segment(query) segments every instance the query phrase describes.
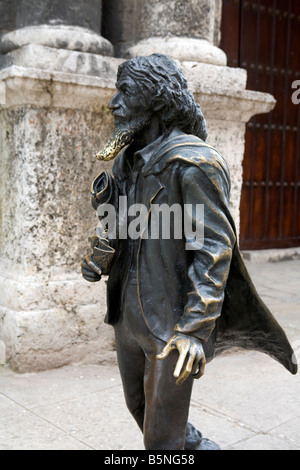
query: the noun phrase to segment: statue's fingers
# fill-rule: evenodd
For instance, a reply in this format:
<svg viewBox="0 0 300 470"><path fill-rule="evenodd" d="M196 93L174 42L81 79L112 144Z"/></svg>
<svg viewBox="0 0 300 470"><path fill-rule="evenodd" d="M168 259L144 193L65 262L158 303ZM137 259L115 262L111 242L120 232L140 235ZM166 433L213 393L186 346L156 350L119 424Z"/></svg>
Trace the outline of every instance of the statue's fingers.
<svg viewBox="0 0 300 470"><path fill-rule="evenodd" d="M82 267L81 272L82 270L82 274L84 277L88 277L95 278L99 279L99 274L89 268L88 269L84 267Z"/></svg>
<svg viewBox="0 0 300 470"><path fill-rule="evenodd" d="M197 374L199 369L199 365L201 360L201 356L200 354L196 354L195 360L194 360L191 372L191 376L192 374L193 376Z"/></svg>
<svg viewBox="0 0 300 470"><path fill-rule="evenodd" d="M180 385L189 377L190 373L186 370L184 370L181 375L180 375L176 381L176 385Z"/></svg>
<svg viewBox="0 0 300 470"><path fill-rule="evenodd" d="M156 356L159 360L165 359L170 353L172 350L176 349L176 346L173 340L173 338L171 338L163 349L161 353Z"/></svg>
<svg viewBox="0 0 300 470"><path fill-rule="evenodd" d="M192 375L196 374L199 368L199 365L201 361L202 357L202 355L197 348L196 345L193 345L190 352L191 353L191 357L193 360L190 370L191 375Z"/></svg>
<svg viewBox="0 0 300 470"><path fill-rule="evenodd" d="M192 348L189 352L190 354L186 365L183 371L179 377L178 378L176 382L179 385L183 383L190 375L193 371L194 369L197 370L198 363L197 358L197 352L196 348Z"/></svg>
<svg viewBox="0 0 300 470"><path fill-rule="evenodd" d="M84 269L89 269L89 266L85 258L87 257L84 257L81 263L81 268Z"/></svg>
<svg viewBox="0 0 300 470"><path fill-rule="evenodd" d="M90 266L89 265L85 259L84 259L81 264L81 270L83 274L93 275L97 274L98 277L98 275L92 267Z"/></svg>
<svg viewBox="0 0 300 470"><path fill-rule="evenodd" d="M86 281L94 283L94 282L98 282L100 279L98 275L94 276L91 276L85 275L83 276Z"/></svg>
<svg viewBox="0 0 300 470"><path fill-rule="evenodd" d="M193 377L196 379L198 379L204 375L205 368L206 364L206 360L204 356L201 356L200 361L199 359L198 369L199 370L194 373L193 371Z"/></svg>
<svg viewBox="0 0 300 470"><path fill-rule="evenodd" d="M180 353L175 369L174 373L174 377L179 378L180 374L187 356L189 349L188 345L184 346L186 347L180 349Z"/></svg>
<svg viewBox="0 0 300 470"><path fill-rule="evenodd" d="M89 256L85 256L84 259L90 268L92 268L97 274L101 276L102 273L100 268L97 265Z"/></svg>

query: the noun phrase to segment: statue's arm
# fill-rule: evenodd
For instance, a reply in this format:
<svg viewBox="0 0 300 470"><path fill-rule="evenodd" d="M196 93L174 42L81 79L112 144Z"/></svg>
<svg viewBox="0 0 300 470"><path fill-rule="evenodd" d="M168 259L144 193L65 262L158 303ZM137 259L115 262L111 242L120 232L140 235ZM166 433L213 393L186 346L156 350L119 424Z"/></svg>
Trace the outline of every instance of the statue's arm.
<svg viewBox="0 0 300 470"><path fill-rule="evenodd" d="M100 238L97 236L92 237L89 239L92 245L93 251L84 257L81 266L82 275L88 282L98 282L101 278L102 274L108 274L109 270L107 260L108 256L110 260L113 257L111 252L114 251L115 245L115 239L111 239L109 230L114 230L116 222L114 216L111 221L112 227L107 227L104 215L109 206L115 209L114 215L117 211L118 197L118 189L113 177L106 171L105 171L96 177L91 186L91 191L90 189L92 206L97 212L98 217L102 226ZM103 211L99 210L102 206ZM108 247L104 247L106 243ZM105 254L107 250L107 258Z"/></svg>
<svg viewBox="0 0 300 470"><path fill-rule="evenodd" d="M233 227L227 217L217 189L198 166L190 166L182 169L181 190L186 217L191 219L186 221L189 227L196 227L204 223L204 236L200 241L196 236L194 241L189 237L187 241L188 247L192 250L193 260L187 272L192 284L192 288L187 294L187 302L182 316L175 327L175 333L170 339L161 353L156 357L162 360L166 358L173 349L178 349L179 357L174 373L178 385L182 384L191 374L196 378L203 376L206 360L203 345L209 338L215 326L216 320L220 316L224 297L224 293L230 266L233 247L235 243L235 235ZM190 208L195 208L197 204L204 206L204 220L197 219L197 211ZM215 180L226 184L227 178L222 179L222 175Z"/></svg>
<svg viewBox="0 0 300 470"><path fill-rule="evenodd" d="M175 331L185 334L190 334L205 343L214 329L216 320L220 316L224 297L224 293L230 267L233 247L236 241L234 230L228 217L219 193L221 188L216 187L216 182L224 182L226 178L222 178L222 170L216 166L215 171L221 172L214 182L197 166L191 166L184 169L182 176L182 195L184 205L189 205L204 204L204 220L198 220L196 211L185 210L185 217L191 217L190 223L194 226L204 223L204 235L199 246L199 240L189 241L193 256L193 260L187 272L192 283L192 288L187 297L188 301L185 306L183 314L176 326Z"/></svg>

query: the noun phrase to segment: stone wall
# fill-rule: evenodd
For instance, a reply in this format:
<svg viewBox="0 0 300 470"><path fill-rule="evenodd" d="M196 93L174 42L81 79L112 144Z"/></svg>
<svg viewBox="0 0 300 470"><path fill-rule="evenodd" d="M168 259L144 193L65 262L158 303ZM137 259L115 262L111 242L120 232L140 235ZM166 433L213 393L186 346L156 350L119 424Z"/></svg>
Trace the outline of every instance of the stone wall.
<svg viewBox="0 0 300 470"><path fill-rule="evenodd" d="M89 190L91 181L101 169L93 156L108 138L112 128L112 119L106 109L83 109L32 105L15 105L0 111L0 150L1 154L0 169L1 176L0 237L0 316L1 338L6 344L7 358L15 369L21 372L59 366L72 361L100 362L113 359L112 329L102 323L106 311L105 296L105 281L93 286L83 280L80 273L80 263L83 255L89 251L88 236L93 234L98 223L95 212L91 208ZM46 101L47 91L40 91L37 101ZM65 89L67 96L76 91L76 86L73 82L71 90ZM19 87L26 88L25 83L19 83ZM78 87L77 93L87 91Z"/></svg>

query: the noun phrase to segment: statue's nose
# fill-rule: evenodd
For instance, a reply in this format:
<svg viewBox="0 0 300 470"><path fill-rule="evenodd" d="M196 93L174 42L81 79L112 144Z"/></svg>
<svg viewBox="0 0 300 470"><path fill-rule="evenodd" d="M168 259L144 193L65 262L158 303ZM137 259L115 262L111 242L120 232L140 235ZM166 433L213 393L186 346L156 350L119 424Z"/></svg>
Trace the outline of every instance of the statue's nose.
<svg viewBox="0 0 300 470"><path fill-rule="evenodd" d="M109 109L112 110L116 109L120 107L119 98L119 92L117 92L113 97L109 103L108 106Z"/></svg>

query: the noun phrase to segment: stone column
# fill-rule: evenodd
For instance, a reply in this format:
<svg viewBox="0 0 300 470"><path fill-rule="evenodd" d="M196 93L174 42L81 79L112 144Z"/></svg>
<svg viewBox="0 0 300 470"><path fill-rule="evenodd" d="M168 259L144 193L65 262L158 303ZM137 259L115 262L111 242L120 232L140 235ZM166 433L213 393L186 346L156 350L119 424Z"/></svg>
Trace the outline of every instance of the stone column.
<svg viewBox="0 0 300 470"><path fill-rule="evenodd" d="M102 0L90 0L87 2L80 0L45 0L41 1L33 0L20 0L17 2L11 2L6 0L2 0L0 3L2 17L1 28L3 32L1 42L1 54L6 53L29 44L37 44L62 49L67 49L106 55L113 55L113 49L110 43L100 35L101 28Z"/></svg>
<svg viewBox="0 0 300 470"><path fill-rule="evenodd" d="M219 65L226 65L226 56L224 52L214 45L215 29L215 22L216 0L166 0L162 2L159 0L145 0L138 2L137 11L138 24L137 26L136 43L128 49L128 53L132 56L143 55L148 55L154 52L159 52L180 60L185 60L203 62Z"/></svg>
<svg viewBox="0 0 300 470"><path fill-rule="evenodd" d="M101 73L101 58L107 56L114 56L113 45L106 39L101 36L102 0L91 0L87 1L79 0L46 0L42 2L37 0L21 0L17 2L8 2L8 0L0 0L0 12L2 16L0 35L0 68L14 65L64 71L74 73L86 73L94 75Z"/></svg>
<svg viewBox="0 0 300 470"><path fill-rule="evenodd" d="M24 0L16 2L0 0L0 28L1 44L0 71L0 362L6 350L6 359L19 372L30 371L56 367L72 362L100 362L113 359L112 329L103 323L106 308L105 281L93 286L81 278L80 265L83 255L89 251L88 236L93 235L98 221L90 204L89 189L91 181L103 168L95 158L96 151L101 148L111 132L114 123L106 106L113 94L118 61L112 57L113 49L109 42L100 36L101 0L32 1Z"/></svg>
<svg viewBox="0 0 300 470"><path fill-rule="evenodd" d="M219 36L219 16L221 0L137 0L103 0L103 31L106 37L114 44L117 56L122 57L141 55L148 55L154 52L161 52L181 60L193 60L218 64L226 64L226 56L222 50L215 46Z"/></svg>

